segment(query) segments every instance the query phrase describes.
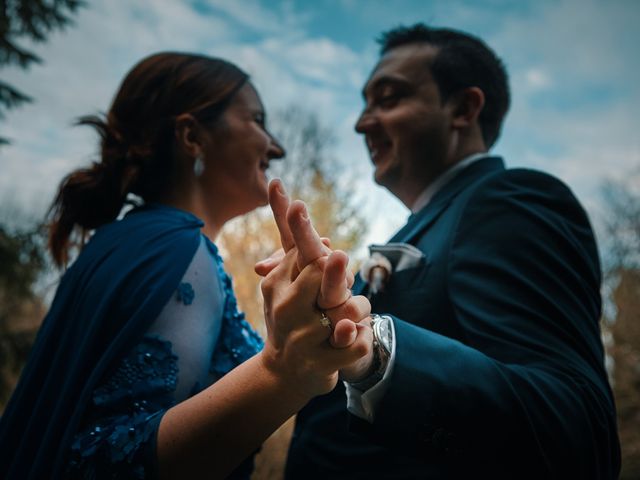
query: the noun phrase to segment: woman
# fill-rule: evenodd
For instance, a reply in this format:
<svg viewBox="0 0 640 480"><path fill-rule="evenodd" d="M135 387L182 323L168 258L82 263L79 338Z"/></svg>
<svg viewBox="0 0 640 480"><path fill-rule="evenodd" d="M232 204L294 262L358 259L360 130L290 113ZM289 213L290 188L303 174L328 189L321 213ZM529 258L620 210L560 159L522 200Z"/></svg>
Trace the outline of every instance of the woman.
<svg viewBox="0 0 640 480"><path fill-rule="evenodd" d="M298 264L294 248L263 283L268 336L265 347L238 310L231 285L213 241L225 222L268 202L266 171L270 161L284 156L284 150L266 130L264 109L246 74L228 62L196 55L161 53L142 60L125 78L105 119L85 116L79 123L95 127L102 137L101 161L67 175L53 204L49 246L54 260L64 266L72 249L83 244L86 232L96 230L62 279L22 377L0 423L0 478L135 478L248 477L253 460L244 460L270 433L314 396L331 390L337 380L337 370L366 355L369 331L346 320L348 335L328 346L329 330L321 326L318 307L338 307L345 297L345 257L338 253L306 267ZM116 221L129 194L137 195L145 202ZM368 316L368 305L359 302L355 321Z"/></svg>

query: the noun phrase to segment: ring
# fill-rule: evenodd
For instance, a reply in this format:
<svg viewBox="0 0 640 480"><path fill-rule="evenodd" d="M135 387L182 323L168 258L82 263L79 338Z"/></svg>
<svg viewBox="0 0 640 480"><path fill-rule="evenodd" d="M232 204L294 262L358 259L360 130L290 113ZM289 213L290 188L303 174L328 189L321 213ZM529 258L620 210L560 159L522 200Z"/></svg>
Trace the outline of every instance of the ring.
<svg viewBox="0 0 640 480"><path fill-rule="evenodd" d="M325 327L326 328L331 328L332 326L330 319L327 317L324 311L320 310L321 316L320 322L321 326Z"/></svg>

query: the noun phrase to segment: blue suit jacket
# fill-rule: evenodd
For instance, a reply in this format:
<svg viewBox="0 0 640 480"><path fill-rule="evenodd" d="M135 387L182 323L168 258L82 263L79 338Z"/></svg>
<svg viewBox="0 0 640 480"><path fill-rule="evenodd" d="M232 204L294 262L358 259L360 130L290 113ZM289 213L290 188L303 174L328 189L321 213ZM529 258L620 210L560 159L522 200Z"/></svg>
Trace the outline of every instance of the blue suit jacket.
<svg viewBox="0 0 640 480"><path fill-rule="evenodd" d="M594 237L586 214L568 188L558 180L541 172L520 169L506 170L501 159L488 157L463 170L390 240L413 244L423 252L427 261L421 266L393 274L384 291L372 298L373 312L393 315L396 335L396 360L390 384L371 424L347 414L344 386L312 401L298 416L287 467L287 478L582 478L616 478L620 466L614 404L604 368L599 323L601 309L599 260ZM364 288L360 281L354 288L359 294Z"/></svg>

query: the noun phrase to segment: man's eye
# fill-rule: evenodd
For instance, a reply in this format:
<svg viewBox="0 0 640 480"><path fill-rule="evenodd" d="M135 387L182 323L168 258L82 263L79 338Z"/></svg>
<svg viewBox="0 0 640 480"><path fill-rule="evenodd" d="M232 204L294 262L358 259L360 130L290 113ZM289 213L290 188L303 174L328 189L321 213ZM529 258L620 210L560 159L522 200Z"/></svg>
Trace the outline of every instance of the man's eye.
<svg viewBox="0 0 640 480"><path fill-rule="evenodd" d="M398 101L400 97L398 94L394 93L393 94L389 94L382 96L378 98L377 102L381 107L386 108L394 106Z"/></svg>
<svg viewBox="0 0 640 480"><path fill-rule="evenodd" d="M265 119L264 115L260 114L256 114L258 115L254 115L254 121L264 128L265 125Z"/></svg>

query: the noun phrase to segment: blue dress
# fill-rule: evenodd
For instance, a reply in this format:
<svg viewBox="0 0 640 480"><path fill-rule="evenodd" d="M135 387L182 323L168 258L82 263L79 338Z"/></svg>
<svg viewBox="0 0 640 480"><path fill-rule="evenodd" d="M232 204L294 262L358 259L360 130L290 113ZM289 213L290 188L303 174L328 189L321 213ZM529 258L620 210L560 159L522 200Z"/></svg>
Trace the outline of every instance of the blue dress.
<svg viewBox="0 0 640 480"><path fill-rule="evenodd" d="M122 220L99 229L75 263L64 276L51 309L38 336L32 357L0 424L0 446L4 451L9 431L21 436L15 424L22 424L26 431L22 439L18 438L18 458L35 457L35 466L0 456L1 478L36 478L48 469L67 478L152 478L157 476L156 435L161 418L168 409L202 390L262 349L262 341L238 311L230 277L225 272L216 246L199 232L201 222L188 213L167 206L151 205L134 210ZM33 362L52 363L52 368L75 372L75 362L93 362L93 371L71 377L84 385L73 385L57 394L44 390L43 395L52 397L54 404L61 403L60 395L71 396L76 403L65 428L55 419L43 429L42 438L51 438L48 431L57 429L61 442L52 445L32 438L34 431L28 410L15 405L18 397L34 403L23 393L52 374L40 365L34 369ZM100 354L75 354L61 362L38 353L47 348L42 342L60 338L80 351L98 349ZM248 478L252 468L252 457L234 471L233 478ZM68 336L77 337L86 318L85 328L111 336L84 334L70 342ZM168 272L157 268L158 257L167 255L174 261L162 261ZM126 272L111 278L113 263ZM139 255L141 247L157 252L149 257ZM153 297L156 307L146 306L148 297ZM70 310L75 312L73 325L68 320ZM115 317L121 329L110 328ZM54 451L55 455L42 455L43 451Z"/></svg>

